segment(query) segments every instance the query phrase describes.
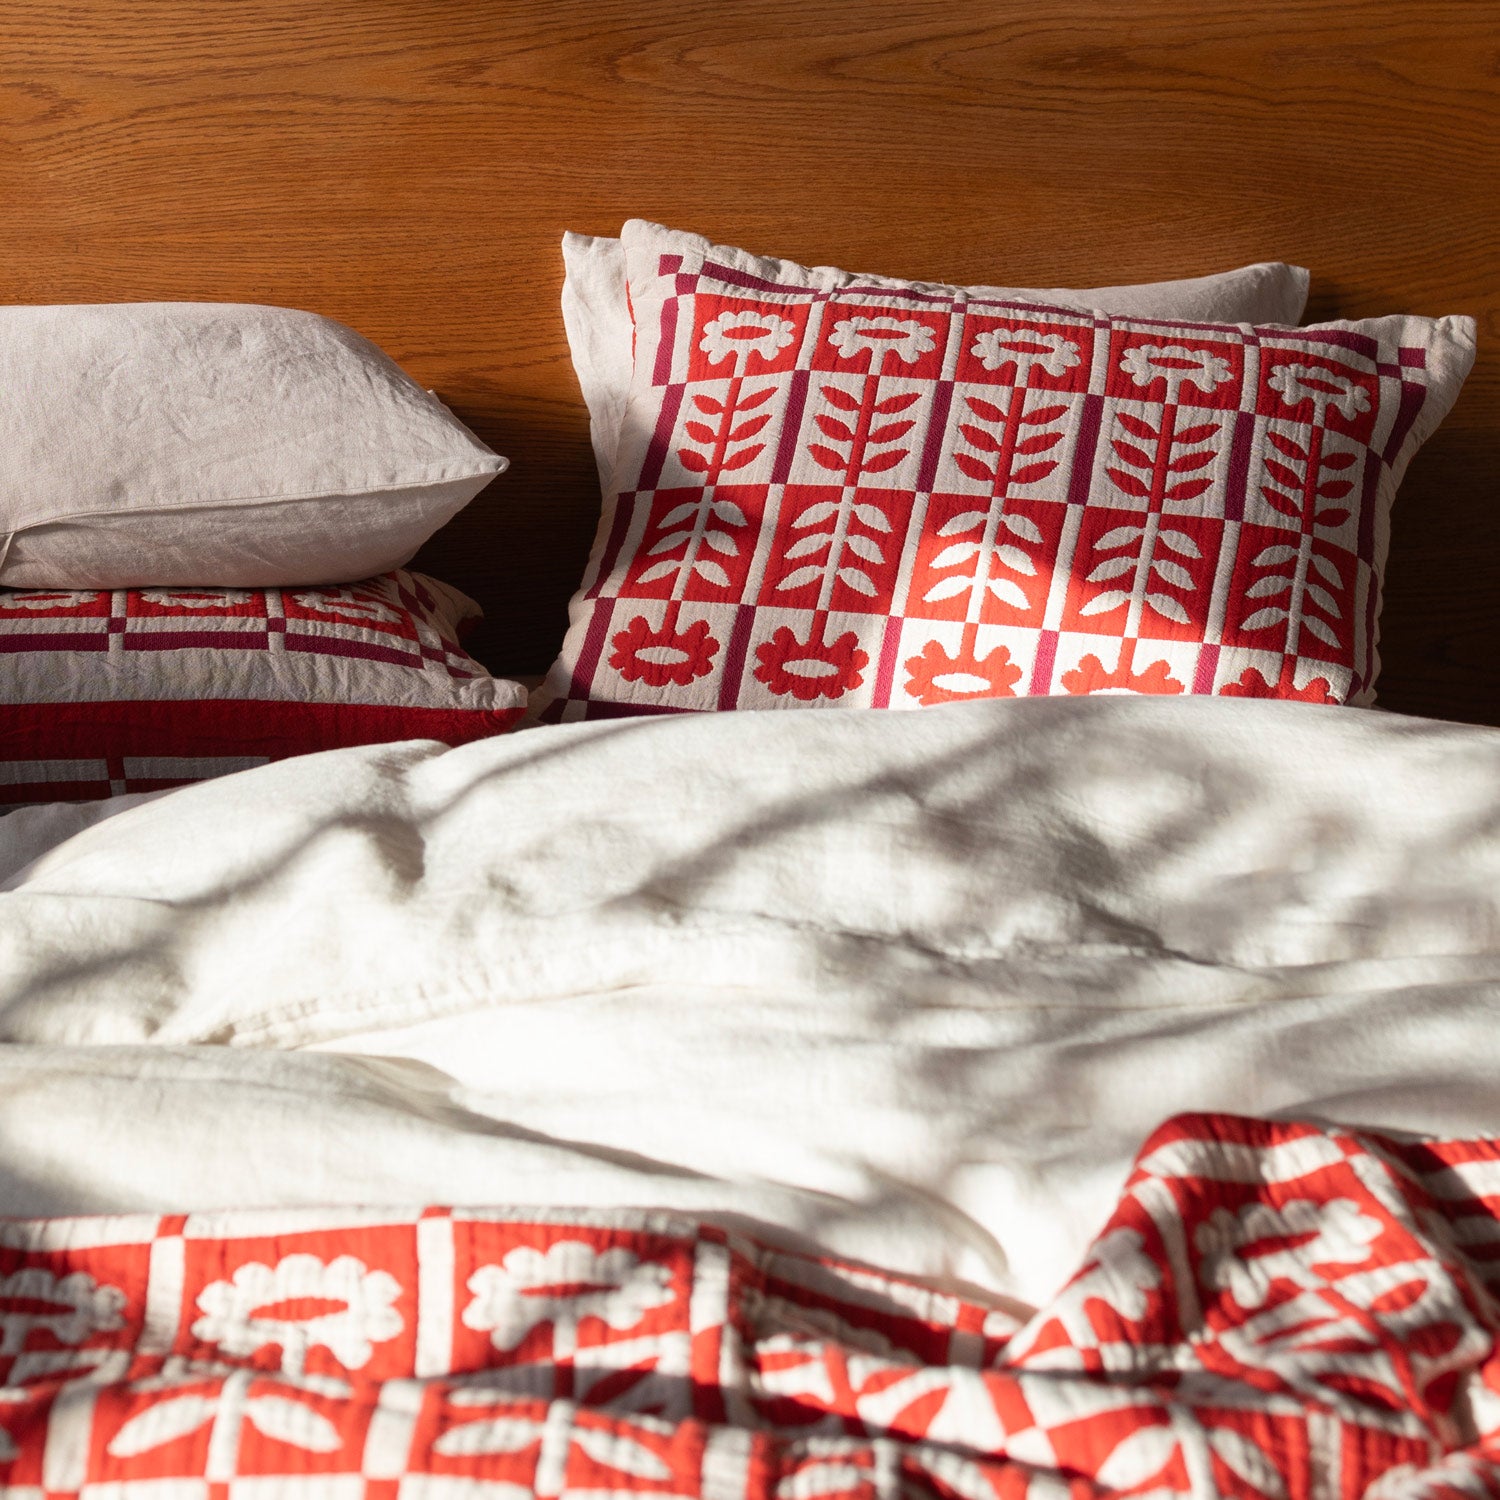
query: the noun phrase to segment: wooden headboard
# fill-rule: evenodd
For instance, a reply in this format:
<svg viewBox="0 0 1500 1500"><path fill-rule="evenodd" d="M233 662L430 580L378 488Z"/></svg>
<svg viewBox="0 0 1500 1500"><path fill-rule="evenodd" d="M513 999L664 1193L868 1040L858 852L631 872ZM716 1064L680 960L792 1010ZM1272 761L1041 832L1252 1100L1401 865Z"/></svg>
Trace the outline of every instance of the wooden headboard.
<svg viewBox="0 0 1500 1500"><path fill-rule="evenodd" d="M6 0L0 20L0 300L22 302L213 298L314 308L357 327L443 396L513 467L424 551L421 565L475 594L489 614L474 649L495 671L541 672L557 648L599 507L583 409L567 358L558 305L561 231L610 233L637 214L771 254L930 279L1080 285L1183 276L1274 257L1313 268L1312 317L1468 312L1480 318L1480 360L1454 414L1413 465L1397 509L1383 623L1381 702L1391 709L1500 724L1500 44L1492 5L1471 0L1144 0L338 0Z"/></svg>

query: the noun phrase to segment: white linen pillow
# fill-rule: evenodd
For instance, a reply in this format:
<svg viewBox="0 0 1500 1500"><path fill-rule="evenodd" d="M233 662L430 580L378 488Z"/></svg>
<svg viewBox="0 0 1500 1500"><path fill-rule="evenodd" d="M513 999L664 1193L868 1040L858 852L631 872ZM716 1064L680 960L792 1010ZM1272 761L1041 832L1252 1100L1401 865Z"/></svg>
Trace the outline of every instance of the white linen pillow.
<svg viewBox="0 0 1500 1500"><path fill-rule="evenodd" d="M620 239L569 233L563 236L564 279L562 310L571 356L590 417L591 439L602 486L609 484L632 376L634 328L628 300L624 251ZM1095 309L1117 316L1195 322L1296 325L1306 306L1310 275L1306 268L1279 262L1266 262L1201 277L1153 283L1085 289L974 287L972 292L997 300L1038 302L1072 308Z"/></svg>
<svg viewBox="0 0 1500 1500"><path fill-rule="evenodd" d="M507 465L433 396L416 384L372 343L342 325L312 313L259 305L187 302L0 307L0 585L22 588L122 588L146 586L266 587L342 583L393 570Z"/></svg>

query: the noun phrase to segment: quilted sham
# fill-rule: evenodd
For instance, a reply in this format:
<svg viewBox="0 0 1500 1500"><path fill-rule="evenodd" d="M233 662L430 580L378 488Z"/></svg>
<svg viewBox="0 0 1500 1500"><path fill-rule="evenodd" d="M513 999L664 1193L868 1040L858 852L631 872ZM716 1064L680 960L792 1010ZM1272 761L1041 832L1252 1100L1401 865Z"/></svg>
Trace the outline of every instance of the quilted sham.
<svg viewBox="0 0 1500 1500"><path fill-rule="evenodd" d="M0 590L0 804L85 799L178 785L300 753L389 740L424 738L455 744L501 732L518 719L527 697L521 685L493 677L458 644L459 631L479 610L465 595L422 575L399 571L350 586L301 589Z"/></svg>
<svg viewBox="0 0 1500 1500"><path fill-rule="evenodd" d="M563 649L540 700L551 719L653 711L817 706L907 708L988 696L1122 692L1228 694L1364 704L1373 702L1380 584L1395 488L1411 456L1450 408L1473 359L1473 320L1397 317L1300 329L1134 319L986 297L983 291L807 270L632 220L623 231L637 334L634 375L609 496Z"/></svg>

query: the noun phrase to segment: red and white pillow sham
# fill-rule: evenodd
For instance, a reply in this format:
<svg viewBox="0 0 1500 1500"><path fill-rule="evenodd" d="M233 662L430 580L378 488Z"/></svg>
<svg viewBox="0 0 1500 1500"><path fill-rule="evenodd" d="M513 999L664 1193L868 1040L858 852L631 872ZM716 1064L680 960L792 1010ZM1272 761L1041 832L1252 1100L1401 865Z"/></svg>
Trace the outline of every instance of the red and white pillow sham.
<svg viewBox="0 0 1500 1500"><path fill-rule="evenodd" d="M1366 704L1374 699L1376 618L1392 498L1409 459L1450 408L1473 359L1473 320L1398 317L1304 328L1138 320L988 297L972 289L899 281L770 261L635 220L622 231L637 332L633 380L603 517L562 653L541 694L545 718L709 709L832 706L913 707L985 696L1107 691L1225 693Z"/></svg>
<svg viewBox="0 0 1500 1500"><path fill-rule="evenodd" d="M399 571L343 587L267 589L0 590L0 805L84 799L178 785L292 755L349 745L428 737L453 745L503 732L515 723L525 708L525 688L491 676L458 645L460 629L480 612L466 595L422 575Z"/></svg>

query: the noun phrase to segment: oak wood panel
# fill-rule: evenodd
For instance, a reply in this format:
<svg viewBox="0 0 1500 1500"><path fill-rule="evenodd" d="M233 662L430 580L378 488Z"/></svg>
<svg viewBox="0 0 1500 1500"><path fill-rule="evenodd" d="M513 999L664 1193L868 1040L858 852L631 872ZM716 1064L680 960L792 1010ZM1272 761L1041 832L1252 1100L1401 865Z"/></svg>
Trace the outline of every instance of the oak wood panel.
<svg viewBox="0 0 1500 1500"><path fill-rule="evenodd" d="M423 564L476 595L489 613L475 648L496 670L541 671L556 648L598 511L586 426L557 314L562 229L612 233L632 213L798 259L946 280L1080 284L1185 275L1275 256L1314 268L1314 316L1471 312L1481 320L1481 360L1453 416L1414 464L1397 509L1382 635L1382 703L1410 711L1500 724L1500 4L1487 0L1216 0L1121 4L1116 0L798 0L229 0L6 0L0 22L0 299L31 302L163 298L257 300L313 308L359 327L441 395L514 466L425 550Z"/></svg>

